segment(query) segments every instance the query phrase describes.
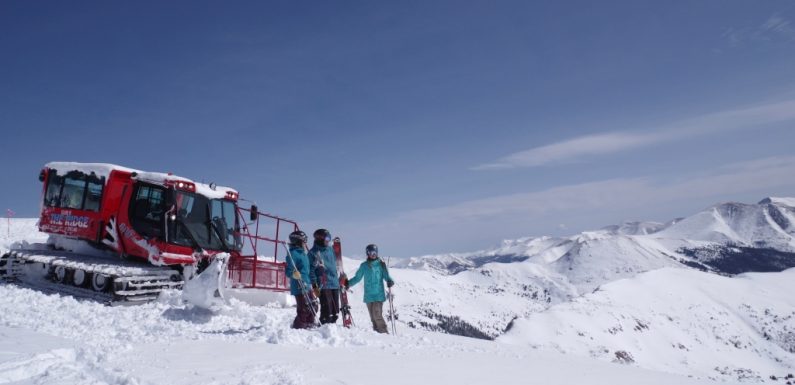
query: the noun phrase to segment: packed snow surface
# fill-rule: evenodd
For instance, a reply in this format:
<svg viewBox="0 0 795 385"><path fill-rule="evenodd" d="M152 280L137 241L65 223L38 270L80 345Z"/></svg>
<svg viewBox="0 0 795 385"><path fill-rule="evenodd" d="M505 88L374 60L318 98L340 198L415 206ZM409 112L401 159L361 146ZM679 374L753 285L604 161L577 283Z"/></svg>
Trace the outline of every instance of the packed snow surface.
<svg viewBox="0 0 795 385"><path fill-rule="evenodd" d="M185 305L177 292L164 295L158 302L132 307L111 307L57 295L49 295L8 284L0 284L0 359L0 383L75 384L328 384L336 383L361 384L451 383L468 384L498 383L503 384L545 383L550 384L591 383L702 384L706 382L675 375L607 363L524 347L410 329L400 326L398 336L380 335L370 330L366 320L357 314L357 325L349 330L334 324L307 331L289 329L295 310L288 308L253 307L237 301L215 313Z"/></svg>

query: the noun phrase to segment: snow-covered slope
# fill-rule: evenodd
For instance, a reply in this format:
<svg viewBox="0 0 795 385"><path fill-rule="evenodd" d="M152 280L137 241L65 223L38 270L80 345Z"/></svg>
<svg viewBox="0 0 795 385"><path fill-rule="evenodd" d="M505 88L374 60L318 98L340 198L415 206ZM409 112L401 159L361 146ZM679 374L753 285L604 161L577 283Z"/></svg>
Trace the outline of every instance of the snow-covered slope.
<svg viewBox="0 0 795 385"><path fill-rule="evenodd" d="M392 268L390 272L398 284L394 288L396 300L400 305L398 319L409 326L479 338L490 339L502 334L514 318L544 310L552 303L564 302L576 295L577 291L565 278L538 265L523 263L513 264L493 263L474 270L469 270L453 275L448 275L422 270ZM354 287L355 292L349 299L361 301L361 288Z"/></svg>
<svg viewBox="0 0 795 385"><path fill-rule="evenodd" d="M658 270L604 285L596 292L552 307L548 310L514 322L510 331L498 339L499 342L522 344L611 361L633 362L639 366L651 369L718 379L730 378L764 380L772 376L783 377L795 370L795 289L795 268L779 273L751 273L729 278L687 269L676 268Z"/></svg>
<svg viewBox="0 0 795 385"><path fill-rule="evenodd" d="M7 250L11 247L13 243L18 242L41 243L46 241L48 237L47 234L39 232L37 228L38 219L34 218L16 218L9 220L6 218L0 218L0 252Z"/></svg>
<svg viewBox="0 0 795 385"><path fill-rule="evenodd" d="M710 382L672 374L601 362L597 360L538 350L525 346L515 346L400 327L398 336L377 335L363 319L349 331L336 324L309 331L289 329L295 309L272 307L254 307L238 302L213 313L189 307L180 301L178 293L167 293L157 302L131 307L108 307L94 302L47 294L7 284L0 284L0 373L0 384L258 384L288 385L361 384L403 385L407 384L527 384L542 378L545 384L587 383L592 384L706 384Z"/></svg>

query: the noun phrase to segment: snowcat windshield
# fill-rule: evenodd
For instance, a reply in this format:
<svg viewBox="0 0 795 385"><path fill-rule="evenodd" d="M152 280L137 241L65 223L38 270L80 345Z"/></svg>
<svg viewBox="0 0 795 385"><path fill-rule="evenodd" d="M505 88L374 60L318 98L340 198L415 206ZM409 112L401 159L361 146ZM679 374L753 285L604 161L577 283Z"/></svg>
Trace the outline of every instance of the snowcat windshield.
<svg viewBox="0 0 795 385"><path fill-rule="evenodd" d="M169 223L169 242L181 245L194 247L195 246L210 250L240 250L241 242L236 235L238 228L235 203L220 199L210 199L202 195L180 191L176 191L174 197L174 204L176 219Z"/></svg>

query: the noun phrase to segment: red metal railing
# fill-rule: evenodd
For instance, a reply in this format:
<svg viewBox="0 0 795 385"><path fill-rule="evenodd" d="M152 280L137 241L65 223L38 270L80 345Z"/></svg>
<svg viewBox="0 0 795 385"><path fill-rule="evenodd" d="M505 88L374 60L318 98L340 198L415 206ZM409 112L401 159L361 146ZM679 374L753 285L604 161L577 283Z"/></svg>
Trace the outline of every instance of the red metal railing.
<svg viewBox="0 0 795 385"><path fill-rule="evenodd" d="M243 248L239 254L233 254L229 262L228 270L229 274L229 280L234 288L254 288L280 292L289 290L285 273L285 262L277 262L280 244L286 243L281 238L282 234L298 230L298 224L294 221L269 214L257 212L255 220L251 221L251 209L238 207L237 212L241 225L241 231L236 234L242 238L244 243ZM262 242L268 245L273 245L273 253L272 258L258 253ZM273 238L259 233L267 226L272 227ZM260 221L268 222L262 227Z"/></svg>

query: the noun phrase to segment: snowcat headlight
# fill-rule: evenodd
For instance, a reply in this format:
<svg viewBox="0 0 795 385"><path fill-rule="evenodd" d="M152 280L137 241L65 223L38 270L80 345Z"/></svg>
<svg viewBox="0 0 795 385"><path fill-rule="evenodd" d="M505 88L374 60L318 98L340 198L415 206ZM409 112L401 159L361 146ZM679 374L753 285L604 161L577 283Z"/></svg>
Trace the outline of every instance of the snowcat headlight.
<svg viewBox="0 0 795 385"><path fill-rule="evenodd" d="M195 186L192 182L176 181L178 182L174 182L174 186L177 188L181 190L190 191L195 191Z"/></svg>

